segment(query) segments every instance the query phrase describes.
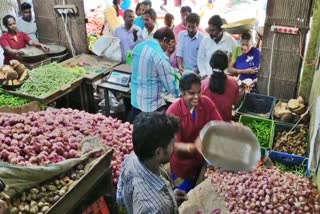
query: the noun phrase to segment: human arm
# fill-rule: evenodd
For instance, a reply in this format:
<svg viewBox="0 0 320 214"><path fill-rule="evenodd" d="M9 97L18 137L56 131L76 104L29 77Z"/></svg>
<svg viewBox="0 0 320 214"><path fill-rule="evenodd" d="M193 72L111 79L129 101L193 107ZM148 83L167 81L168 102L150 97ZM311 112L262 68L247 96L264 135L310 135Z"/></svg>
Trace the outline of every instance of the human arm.
<svg viewBox="0 0 320 214"><path fill-rule="evenodd" d="M29 40L28 45L33 46L40 48L46 52L50 51L49 50L49 47L44 44L38 42L33 40Z"/></svg>
<svg viewBox="0 0 320 214"><path fill-rule="evenodd" d="M181 120L183 116L183 114L180 109L181 102L180 102L182 98L180 98L180 100L175 103L171 104L168 109L166 113L170 115L174 116L180 119L180 128L175 137L174 150L177 155L181 157L193 157L196 152L196 148L194 142L191 141L187 142L182 139L182 136L185 129L185 127L183 127Z"/></svg>
<svg viewBox="0 0 320 214"><path fill-rule="evenodd" d="M5 53L7 53L11 55L23 55L24 53L23 51L19 49L15 49L11 48L9 43L7 39L3 37L1 37L0 40L0 44L2 48L3 48Z"/></svg>
<svg viewBox="0 0 320 214"><path fill-rule="evenodd" d="M228 68L228 70L231 75L236 76L242 74L256 74L258 72L258 68L253 68L239 69L235 67L237 67L236 64L238 57L242 55L241 48L242 47L237 47L232 51L232 55Z"/></svg>
<svg viewBox="0 0 320 214"><path fill-rule="evenodd" d="M183 47L184 49L183 45L182 36L182 32L180 32L178 37L180 42L178 42L176 54L177 58L178 69L179 69L180 74L182 74L184 70L182 69L184 69L183 64Z"/></svg>
<svg viewBox="0 0 320 214"><path fill-rule="evenodd" d="M171 67L169 60L165 55L166 54L160 55L160 54L156 56L155 60L158 61L157 66L158 74L161 82L164 88L171 94L175 97L177 97L180 95L179 88L177 82L176 82L173 74L174 70L175 69Z"/></svg>
<svg viewBox="0 0 320 214"><path fill-rule="evenodd" d="M113 6L111 7L107 9L106 8L105 16L105 20L106 24L104 25L108 26L112 34L116 29L118 27L119 27L120 24L119 21L116 11Z"/></svg>
<svg viewBox="0 0 320 214"><path fill-rule="evenodd" d="M205 53L206 45L206 38L204 38L201 42L199 48L197 58L197 64L200 74L201 77L203 77L207 75L208 69L210 69L209 62L206 61L206 51Z"/></svg>
<svg viewBox="0 0 320 214"><path fill-rule="evenodd" d="M139 42L143 41L142 31L140 27L139 26L135 26L133 30L133 37L134 35L133 41L132 48L135 48L133 47L139 43Z"/></svg>

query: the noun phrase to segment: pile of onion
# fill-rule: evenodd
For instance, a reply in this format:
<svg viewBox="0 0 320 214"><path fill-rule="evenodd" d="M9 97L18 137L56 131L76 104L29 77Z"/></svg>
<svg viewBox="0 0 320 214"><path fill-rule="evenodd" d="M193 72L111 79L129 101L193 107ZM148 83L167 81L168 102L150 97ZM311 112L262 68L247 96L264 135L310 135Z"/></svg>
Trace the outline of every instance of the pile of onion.
<svg viewBox="0 0 320 214"><path fill-rule="evenodd" d="M208 172L209 179L211 179L212 184L217 186L219 195L225 200L226 206L231 213L243 214L248 213L281 214L280 213L288 214L301 213L320 213L320 198L319 193L316 187L308 178L295 175L291 173L285 173L280 171L276 168L259 168L251 172L239 172L235 173L231 172L211 171Z"/></svg>
<svg viewBox="0 0 320 214"><path fill-rule="evenodd" d="M66 159L74 158L79 156L80 143L85 136L97 136L107 145L115 149L112 163L114 179L113 180L116 185L120 170L121 163L127 154L131 152L133 148L131 135L132 131L132 125L128 123L123 123L119 120L110 117L106 117L100 114L90 114L82 111L67 109L49 110L36 113L32 112L20 115L14 114L0 113L0 162L6 162L11 164L15 164L27 166L34 165L45 165L60 162Z"/></svg>

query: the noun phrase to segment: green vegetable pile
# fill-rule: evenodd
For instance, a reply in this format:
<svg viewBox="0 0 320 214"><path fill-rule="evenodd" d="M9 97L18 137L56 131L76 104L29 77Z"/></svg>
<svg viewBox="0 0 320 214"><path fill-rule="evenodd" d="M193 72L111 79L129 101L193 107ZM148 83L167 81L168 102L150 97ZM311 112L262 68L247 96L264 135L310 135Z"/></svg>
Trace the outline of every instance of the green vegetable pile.
<svg viewBox="0 0 320 214"><path fill-rule="evenodd" d="M30 76L21 87L18 91L19 92L33 96L40 97L45 97L58 90L64 86L65 84L70 83L82 76L81 74L74 72L71 68L63 67L62 65L55 63L50 63L52 64L45 65L30 71Z"/></svg>
<svg viewBox="0 0 320 214"><path fill-rule="evenodd" d="M306 164L305 166L304 162L301 164L297 166L291 167L290 167L278 162L275 162L276 167L281 171L284 172L290 172L296 175L301 176L306 176Z"/></svg>
<svg viewBox="0 0 320 214"><path fill-rule="evenodd" d="M87 73L87 70L82 67L76 66L72 67L70 67L70 71L71 71L78 74L82 75Z"/></svg>
<svg viewBox="0 0 320 214"><path fill-rule="evenodd" d="M249 127L257 137L261 147L263 147L268 148L269 146L271 130L270 124L264 121L257 121L255 120L247 124L244 124Z"/></svg>
<svg viewBox="0 0 320 214"><path fill-rule="evenodd" d="M0 107L6 106L11 107L17 107L30 103L31 101L27 99L17 97L12 95L1 89L0 90Z"/></svg>

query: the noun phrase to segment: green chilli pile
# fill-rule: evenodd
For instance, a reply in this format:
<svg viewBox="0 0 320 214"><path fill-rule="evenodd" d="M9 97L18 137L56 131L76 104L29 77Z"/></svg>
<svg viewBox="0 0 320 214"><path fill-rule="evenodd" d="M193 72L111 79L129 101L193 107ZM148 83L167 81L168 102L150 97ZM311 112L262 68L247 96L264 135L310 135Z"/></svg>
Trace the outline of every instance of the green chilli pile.
<svg viewBox="0 0 320 214"><path fill-rule="evenodd" d="M6 106L9 107L17 107L30 103L31 101L27 99L17 97L12 95L1 89L0 90L0 107Z"/></svg>
<svg viewBox="0 0 320 214"><path fill-rule="evenodd" d="M45 97L58 90L65 85L74 81L82 76L78 72L74 72L74 69L68 68L56 63L50 63L52 64L45 65L38 68L33 69L30 73L30 77L25 82L17 91L25 94L38 97Z"/></svg>
<svg viewBox="0 0 320 214"><path fill-rule="evenodd" d="M262 121L257 121L255 120L250 123L244 124L249 127L257 137L261 147L263 147L268 148L269 146L271 131L271 126L268 122Z"/></svg>

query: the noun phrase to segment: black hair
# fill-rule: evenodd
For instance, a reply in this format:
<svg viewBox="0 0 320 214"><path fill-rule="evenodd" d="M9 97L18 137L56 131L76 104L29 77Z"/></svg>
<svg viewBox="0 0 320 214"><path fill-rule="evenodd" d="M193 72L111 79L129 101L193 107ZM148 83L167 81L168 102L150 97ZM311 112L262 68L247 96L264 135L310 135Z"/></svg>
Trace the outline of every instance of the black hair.
<svg viewBox="0 0 320 214"><path fill-rule="evenodd" d="M243 33L241 36L241 40L248 40L248 41L252 39L252 35L251 34L247 32L248 33Z"/></svg>
<svg viewBox="0 0 320 214"><path fill-rule="evenodd" d="M186 21L193 24L194 24L194 23L198 26L200 22L200 16L198 14L194 13L191 13L187 16Z"/></svg>
<svg viewBox="0 0 320 214"><path fill-rule="evenodd" d="M213 71L210 78L209 87L210 91L213 93L223 94L225 90L225 85L227 77L224 71L228 66L228 57L226 53L220 50L216 50L211 57L210 62L210 66L212 67ZM216 72L215 70L216 68Z"/></svg>
<svg viewBox="0 0 320 214"><path fill-rule="evenodd" d="M155 10L151 8L149 9L145 11L144 11L143 15L149 15L151 19L156 20L157 18L157 14Z"/></svg>
<svg viewBox="0 0 320 214"><path fill-rule="evenodd" d="M168 42L172 41L170 40L175 40L175 37L173 31L168 27L163 27L161 28L160 28L154 33L153 38L156 39L160 40L160 41L164 39Z"/></svg>
<svg viewBox="0 0 320 214"><path fill-rule="evenodd" d="M152 7L152 2L150 0L146 0L140 3L147 6L149 6L151 9Z"/></svg>
<svg viewBox="0 0 320 214"><path fill-rule="evenodd" d="M4 16L2 20L3 24L7 29L8 27L8 21L10 18L14 18L12 19L16 20L14 16L10 15L5 15L7 16Z"/></svg>
<svg viewBox="0 0 320 214"><path fill-rule="evenodd" d="M120 11L118 4L118 2L121 0L113 0L113 4L115 7L115 9L118 17L120 15L119 11Z"/></svg>
<svg viewBox="0 0 320 214"><path fill-rule="evenodd" d="M137 12L141 6L142 4L143 3L138 3L136 6L135 10L136 14Z"/></svg>
<svg viewBox="0 0 320 214"><path fill-rule="evenodd" d="M166 13L168 14L165 14L164 21L165 19L165 23L169 24L170 22L172 24L173 19L174 21L174 15L170 13ZM170 27L169 25L168 27Z"/></svg>
<svg viewBox="0 0 320 214"><path fill-rule="evenodd" d="M190 90L193 84L197 84L201 85L201 80L199 76L196 73L192 72L187 72L183 74L180 79L179 86L180 90L185 91Z"/></svg>
<svg viewBox="0 0 320 214"><path fill-rule="evenodd" d="M133 131L132 135L134 151L140 161L143 161L152 158L155 154L156 149L160 147L162 148L166 148L174 137L179 128L179 123L178 119L172 116L168 115L164 113L156 112L152 112L150 113L140 113L134 121L133 126Z"/></svg>
<svg viewBox="0 0 320 214"><path fill-rule="evenodd" d="M134 11L130 9L126 9L128 10L125 10L124 15L125 18L129 12L130 14L131 12L134 13Z"/></svg>
<svg viewBox="0 0 320 214"><path fill-rule="evenodd" d="M192 13L192 9L188 6L183 6L182 8L181 6L180 13L184 13L189 12L187 13Z"/></svg>
<svg viewBox="0 0 320 214"><path fill-rule="evenodd" d="M220 27L224 24L225 20L223 19L218 15L216 15L212 16L208 21L208 24L211 25L215 26L219 29L223 29Z"/></svg>
<svg viewBox="0 0 320 214"><path fill-rule="evenodd" d="M32 8L31 4L30 4L26 2L25 2L21 4L20 7L21 11L28 10L26 9L31 9Z"/></svg>

